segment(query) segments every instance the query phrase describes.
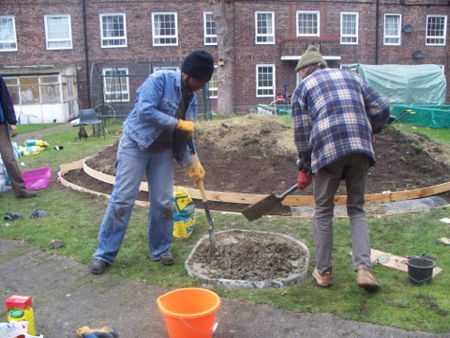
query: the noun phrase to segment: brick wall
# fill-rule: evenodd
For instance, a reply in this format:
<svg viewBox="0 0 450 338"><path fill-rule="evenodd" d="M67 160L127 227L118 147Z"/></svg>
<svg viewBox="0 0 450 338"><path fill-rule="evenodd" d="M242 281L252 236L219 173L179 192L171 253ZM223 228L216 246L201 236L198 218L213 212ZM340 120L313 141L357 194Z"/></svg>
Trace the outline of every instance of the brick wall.
<svg viewBox="0 0 450 338"><path fill-rule="evenodd" d="M276 92L282 92L284 83L288 85L288 92L292 92L296 83L295 60L282 61L280 57L288 55L300 55L309 44L318 44L325 55L340 56L341 61L329 62L334 66L351 63L375 64L376 45L375 41L376 11L375 1L370 0L354 1L241 1L237 0L228 5L234 15L235 100L235 112L250 111L257 103L269 103L271 98L256 98L256 64L274 64L276 68ZM134 68L144 75L130 79L131 99L133 103L135 89L142 83L150 69L156 65L180 65L184 56L195 49L202 48L209 50L217 60L217 46L203 46L203 12L212 10L208 2L196 0L184 1L126 1L88 0L86 4L86 19L90 65L95 64L100 67L108 67L108 63L124 62L130 64L130 74ZM15 15L18 46L18 52L0 52L0 67L54 64L75 64L78 68L78 88L81 109L88 107L82 4L82 0L1 0L0 5L0 15ZM426 14L449 14L448 1L438 0L431 1L405 0L401 6L401 1L387 0L379 3L378 63L424 64L429 63L442 64L448 71L449 64L448 26L446 46L425 46ZM46 51L45 41L44 18L45 14L67 14L71 15L73 50ZM126 48L101 48L100 17L102 13L125 13L126 19L128 44ZM157 47L152 45L151 12L176 12L178 16L178 46ZM256 45L255 40L255 11L273 11L275 15L275 45ZM384 13L402 14L402 26L412 25L412 33L401 33L401 46L384 46L383 41ZM298 10L320 10L320 38L309 38L296 37L296 14ZM340 45L340 15L342 11L359 13L358 45ZM423 59L412 58L414 51L422 51ZM132 67L132 63L140 63L139 67ZM98 88L92 88L93 93L98 93ZM449 72L445 71L449 82ZM447 26L450 20L447 16Z"/></svg>

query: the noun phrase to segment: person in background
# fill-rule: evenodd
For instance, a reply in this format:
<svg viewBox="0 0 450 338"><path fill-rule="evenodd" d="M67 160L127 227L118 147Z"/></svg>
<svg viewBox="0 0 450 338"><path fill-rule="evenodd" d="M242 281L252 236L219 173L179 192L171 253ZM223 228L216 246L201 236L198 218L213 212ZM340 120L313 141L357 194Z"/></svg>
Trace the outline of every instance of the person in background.
<svg viewBox="0 0 450 338"><path fill-rule="evenodd" d="M368 290L375 290L380 287L380 283L373 274L370 258L371 248L364 206L364 197L369 166L375 165L375 156L373 148L373 135L380 132L389 117L389 104L355 73L344 70L327 68L327 63L315 46L309 46L299 61L295 69L303 79L297 86L292 96L292 112L295 142L298 153L298 165L299 169L298 186L303 188L310 183L312 178L315 209L313 224L313 235L316 248L316 265L312 274L318 286L327 287L332 284L332 251L333 241L332 229L335 195L341 180L345 181L347 193L347 210L350 221L352 241L352 267L357 273L357 285Z"/></svg>
<svg viewBox="0 0 450 338"><path fill-rule="evenodd" d="M7 172L11 183L12 189L14 191L16 198L30 198L36 196L36 192L28 190L27 189L18 164L14 155L14 151L11 142L11 137L15 137L17 134L16 122L17 124L13 103L4 80L0 75L0 153Z"/></svg>
<svg viewBox="0 0 450 338"><path fill-rule="evenodd" d="M201 165L198 171L194 170L187 145L187 137L193 134L195 127L194 123L197 107L197 100L194 92L200 89L210 80L214 70L214 63L211 54L203 50L196 50L185 58L180 71L163 70L152 73L138 90L135 105L124 123L123 134L119 143L116 166L116 180L110 200L99 229L97 249L94 254L91 269L92 274L101 274L115 260L126 231L143 176L146 175L149 183L149 195L150 209L148 217L148 239L149 257L151 261L158 261L166 265L172 265L176 261L169 250L173 239L172 199L173 195L173 159L183 165L189 165L188 173L195 184L204 178L205 172Z"/></svg>

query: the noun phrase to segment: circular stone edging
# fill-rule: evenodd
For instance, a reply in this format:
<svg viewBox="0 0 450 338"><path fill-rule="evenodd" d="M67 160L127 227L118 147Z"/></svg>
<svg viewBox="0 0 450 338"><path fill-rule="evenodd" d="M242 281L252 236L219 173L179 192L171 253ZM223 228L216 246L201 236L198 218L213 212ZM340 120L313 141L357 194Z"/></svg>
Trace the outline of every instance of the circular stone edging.
<svg viewBox="0 0 450 338"><path fill-rule="evenodd" d="M197 250L205 241L209 241L209 235L204 235L193 248L185 262L185 268L190 276L199 280L204 283L218 285L226 287L236 287L255 288L257 289L270 287L274 288L278 288L299 282L305 279L308 269L310 257L310 253L308 247L302 242L282 233L278 233L262 231L242 230L236 229L232 230L221 231L216 233L216 239L222 235L231 232L240 233L246 233L250 235L254 233L280 237L293 243L299 247L299 249L303 251L305 256L305 269L300 272L296 272L285 278L278 278L270 280L240 280L216 278L211 278L206 275L200 266L202 264L193 262L193 258Z"/></svg>

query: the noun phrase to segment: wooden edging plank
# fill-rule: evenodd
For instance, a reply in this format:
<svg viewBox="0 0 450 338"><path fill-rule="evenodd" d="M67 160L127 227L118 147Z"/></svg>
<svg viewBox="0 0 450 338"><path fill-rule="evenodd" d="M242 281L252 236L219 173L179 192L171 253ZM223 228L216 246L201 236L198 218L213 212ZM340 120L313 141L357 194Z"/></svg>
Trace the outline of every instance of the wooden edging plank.
<svg viewBox="0 0 450 338"><path fill-rule="evenodd" d="M226 192L210 191L206 191L206 198L211 201L242 204L251 204L255 203L265 197L267 196L263 194L252 194L238 193ZM83 160L83 169L85 173L92 177L96 179L113 185L115 181L115 177L111 175L103 173L91 168ZM186 187L186 191L192 198L197 199L201 199L200 190ZM140 186L140 191L148 192L148 186L147 182L142 182Z"/></svg>
<svg viewBox="0 0 450 338"><path fill-rule="evenodd" d="M371 255L370 259L372 264L380 265L390 269L408 273L408 267L407 262L408 258L394 255L375 249L371 249ZM432 276L434 277L442 273L443 269L439 267L435 266L433 269ZM352 256L352 252L349 252L349 255Z"/></svg>
<svg viewBox="0 0 450 338"><path fill-rule="evenodd" d="M365 196L366 201L381 203L405 200L430 196L445 192L450 191L450 181L442 184L417 189L383 193L367 194ZM268 196L263 194L236 193L230 192L206 191L206 198L211 201L228 203L245 204L253 204ZM310 195L289 195L283 201L283 205L288 206L314 206L314 198ZM100 172L91 168L86 164L85 160L81 160L83 169L88 175L96 179L110 184L114 184L115 180L114 176ZM193 199L201 199L200 190L186 187L187 192ZM346 203L347 197L344 195L337 195L334 200L336 205L342 205ZM148 193L148 186L147 182L142 182L139 189Z"/></svg>

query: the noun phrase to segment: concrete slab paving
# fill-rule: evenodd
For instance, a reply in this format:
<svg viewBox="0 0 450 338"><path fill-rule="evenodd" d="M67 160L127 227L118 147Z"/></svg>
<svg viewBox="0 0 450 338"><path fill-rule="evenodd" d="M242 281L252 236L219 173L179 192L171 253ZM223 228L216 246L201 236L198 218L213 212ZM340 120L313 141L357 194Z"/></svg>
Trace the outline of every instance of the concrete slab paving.
<svg viewBox="0 0 450 338"><path fill-rule="evenodd" d="M94 327L111 326L117 330L122 338L139 338L143 337L158 338L168 337L162 316L157 307L156 298L170 290L167 289L113 276L107 272L100 276L92 276L87 267L70 258L34 249L28 244L22 241L0 239L0 300L3 310L0 311L0 322L6 322L5 299L14 294L32 295L37 330L47 338L76 337L76 329L83 326ZM436 335L420 332L412 332L389 327L341 319L334 315L326 313L315 314L290 312L276 309L266 305L254 304L238 300L222 299L222 306L217 315L219 325L214 337L231 338L256 337L260 338L331 337L444 337L446 335Z"/></svg>

